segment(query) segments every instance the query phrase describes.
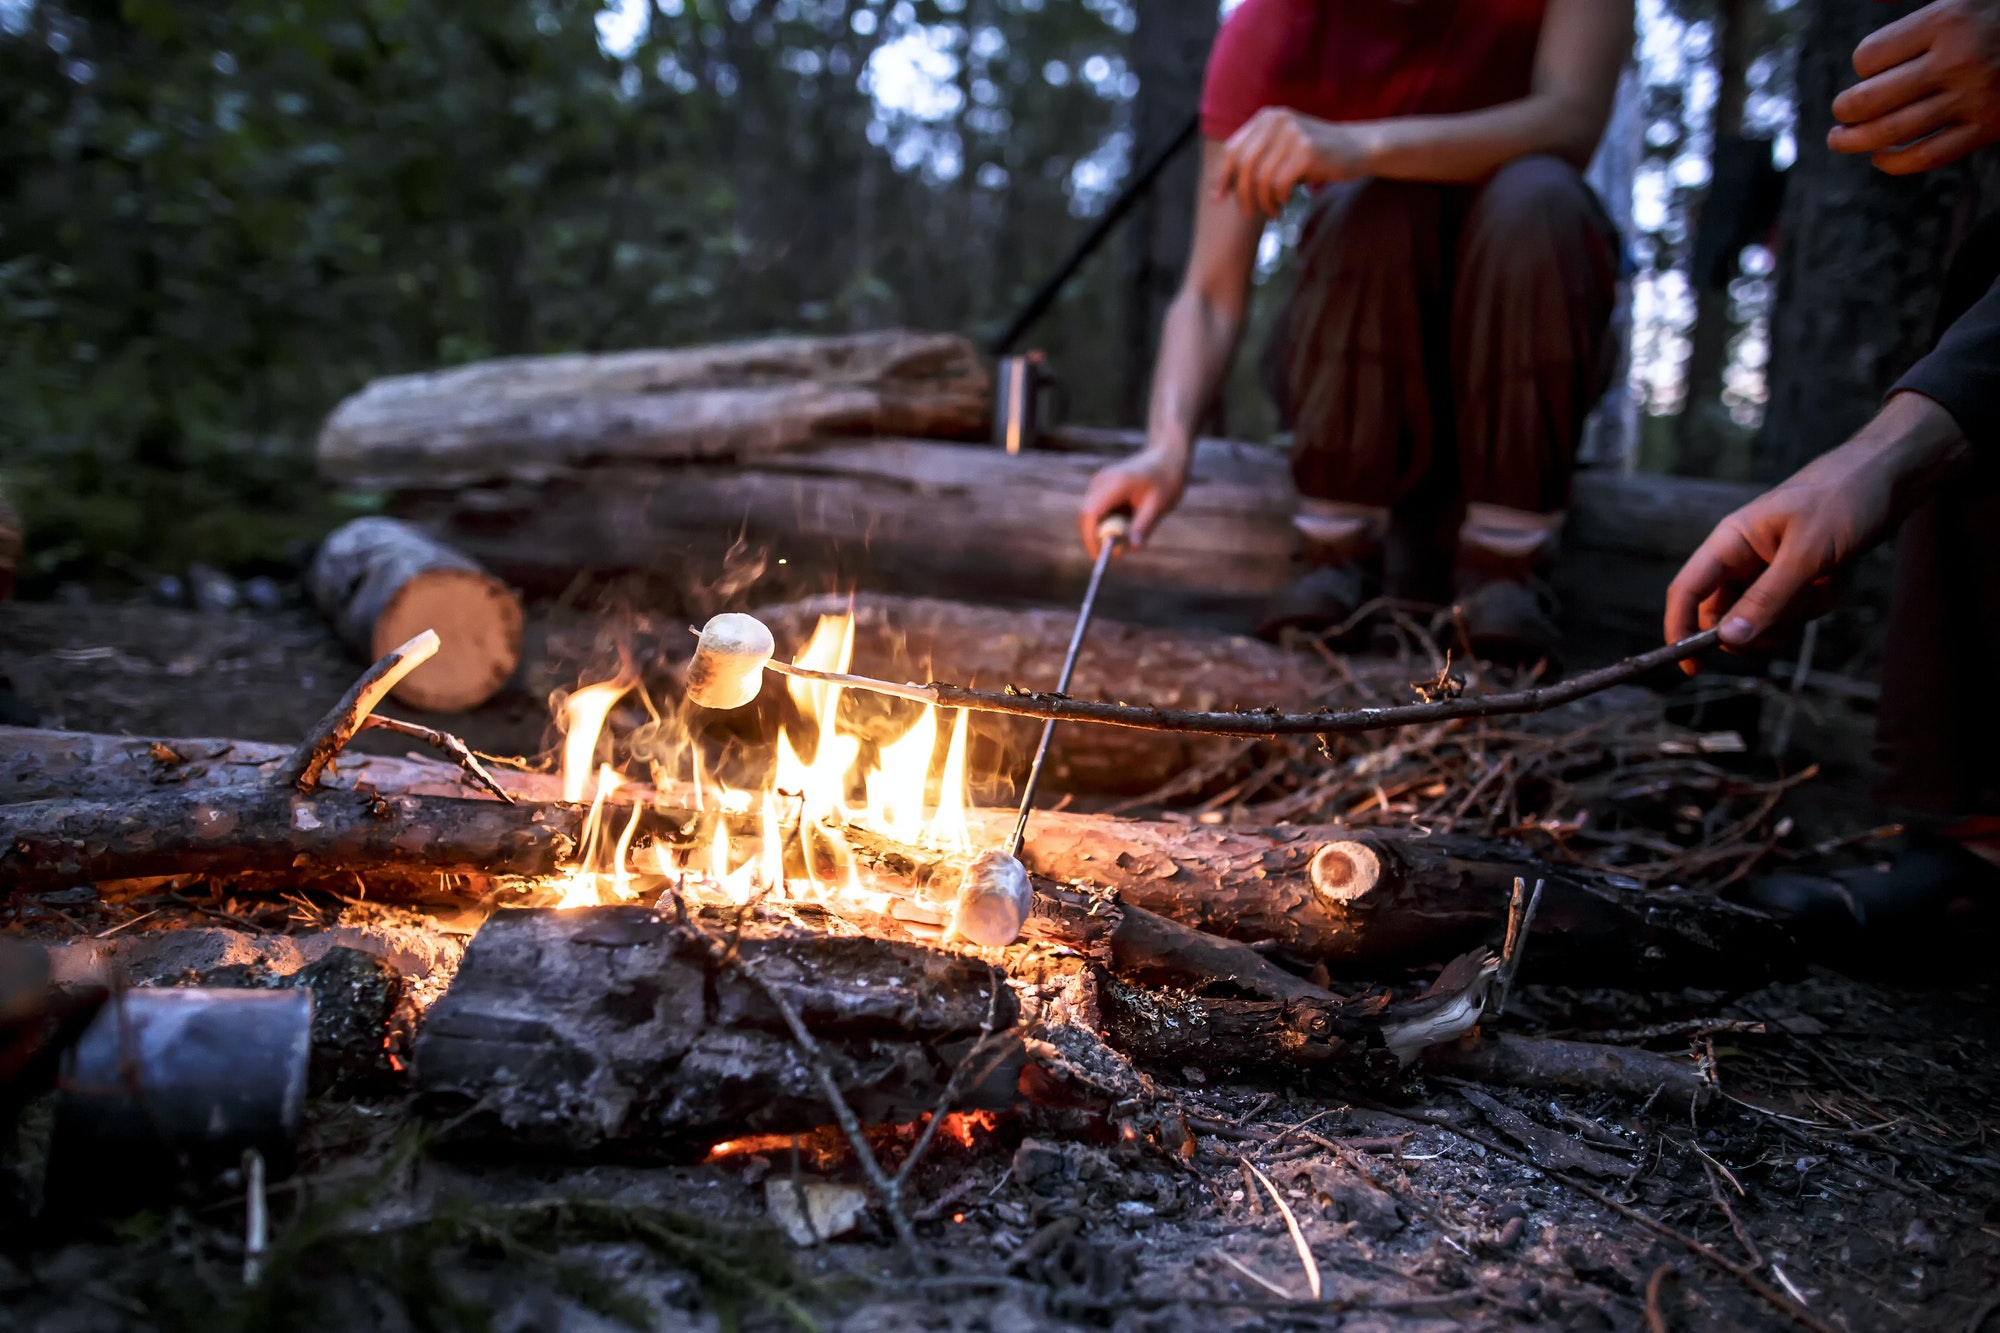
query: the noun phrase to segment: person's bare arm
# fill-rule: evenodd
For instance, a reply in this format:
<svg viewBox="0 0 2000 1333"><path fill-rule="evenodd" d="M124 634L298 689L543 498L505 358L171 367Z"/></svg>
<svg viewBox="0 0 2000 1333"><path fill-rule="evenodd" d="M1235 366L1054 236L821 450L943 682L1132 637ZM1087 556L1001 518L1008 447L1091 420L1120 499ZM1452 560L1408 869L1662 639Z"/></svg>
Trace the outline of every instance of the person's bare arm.
<svg viewBox="0 0 2000 1333"><path fill-rule="evenodd" d="M1842 153L1868 153L1877 167L1890 174L1914 174L1956 160L1972 150L2000 140L2000 0L1939 0L1870 34L1856 47L1852 63L1863 81L1843 91L1831 105L1839 124L1828 132L1828 146Z"/></svg>
<svg viewBox="0 0 2000 1333"><path fill-rule="evenodd" d="M1969 466L1973 452L1956 420L1938 403L1920 393L1895 392L1877 415L1842 446L1814 460L1793 476L1723 520L1677 575L1668 592L1664 632L1669 643L1720 623L1723 645L1734 648L1755 644L1788 615L1807 591L1830 580L1843 566L1885 538L1922 499Z"/></svg>
<svg viewBox="0 0 2000 1333"><path fill-rule="evenodd" d="M1098 471L1088 488L1079 517L1079 530L1086 548L1096 556L1098 526L1106 515L1127 507L1133 512L1132 546L1142 548L1156 523L1177 504L1184 490L1199 423L1229 367L1242 330L1263 219L1246 215L1213 188L1221 168L1220 145L1204 140L1193 241L1184 280L1165 317L1153 374L1146 447L1138 454Z"/></svg>
<svg viewBox="0 0 2000 1333"><path fill-rule="evenodd" d="M1244 125L1226 144L1221 188L1234 195L1245 212L1275 216L1296 188L1367 177L1453 183L1480 180L1507 163L1530 154L1551 154L1582 168L1588 162L1608 118L1620 71L1631 52L1633 25L1631 0L1550 0L1543 20L1530 95L1515 101L1468 113L1344 123L1324 122L1285 108L1265 108Z"/></svg>

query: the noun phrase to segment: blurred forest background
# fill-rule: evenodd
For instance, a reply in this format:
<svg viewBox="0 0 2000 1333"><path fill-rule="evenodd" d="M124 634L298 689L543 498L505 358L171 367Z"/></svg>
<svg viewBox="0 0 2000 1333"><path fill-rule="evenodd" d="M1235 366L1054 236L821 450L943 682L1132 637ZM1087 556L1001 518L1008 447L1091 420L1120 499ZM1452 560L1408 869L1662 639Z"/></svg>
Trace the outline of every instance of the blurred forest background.
<svg viewBox="0 0 2000 1333"><path fill-rule="evenodd" d="M331 495L312 476L311 440L329 407L372 377L501 355L694 343L776 331L829 332L903 325L991 336L1115 193L1126 173L1191 113L1219 11L1213 0L530 0L0 0L0 486L24 511L32 545L24 589L122 585L199 560L244 572L277 565L372 497ZM1643 0L1613 210L1630 217L1632 358L1623 427L1599 438L1597 464L1740 478L1770 476L1839 441L1922 346L1944 257L1990 192L1974 168L1898 183L1824 151L1825 108L1860 34L1913 7L1862 0ZM1185 249L1188 157L1031 335L1071 385L1074 417L1093 424L1137 423L1154 329ZM1276 427L1245 356L1225 407L1230 434L1266 439ZM1288 219L1272 226L1260 261L1260 324L1283 290Z"/></svg>

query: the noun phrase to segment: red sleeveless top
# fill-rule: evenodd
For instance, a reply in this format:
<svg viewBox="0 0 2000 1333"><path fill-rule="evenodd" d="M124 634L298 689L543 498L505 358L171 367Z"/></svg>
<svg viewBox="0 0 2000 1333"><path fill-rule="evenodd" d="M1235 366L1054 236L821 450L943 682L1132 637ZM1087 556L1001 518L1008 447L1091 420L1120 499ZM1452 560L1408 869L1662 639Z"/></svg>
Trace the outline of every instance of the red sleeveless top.
<svg viewBox="0 0 2000 1333"><path fill-rule="evenodd" d="M1482 109L1527 96L1546 0L1243 0L1219 32L1207 65L1201 108L1202 134L1217 141L1228 138L1260 109L1278 105L1327 121L1363 121L1418 114L1450 114Z"/></svg>

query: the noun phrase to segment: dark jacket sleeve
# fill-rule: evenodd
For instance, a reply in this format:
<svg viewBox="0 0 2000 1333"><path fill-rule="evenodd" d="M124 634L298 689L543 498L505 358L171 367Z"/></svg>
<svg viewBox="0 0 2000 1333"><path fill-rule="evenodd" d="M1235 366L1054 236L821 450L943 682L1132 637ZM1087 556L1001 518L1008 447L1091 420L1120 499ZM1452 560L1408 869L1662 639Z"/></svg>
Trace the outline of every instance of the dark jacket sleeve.
<svg viewBox="0 0 2000 1333"><path fill-rule="evenodd" d="M2000 451L2000 283L1996 283L1945 331L1934 348L1895 384L1890 392L1910 390L1935 400L1949 412L1976 451L1990 455Z"/></svg>

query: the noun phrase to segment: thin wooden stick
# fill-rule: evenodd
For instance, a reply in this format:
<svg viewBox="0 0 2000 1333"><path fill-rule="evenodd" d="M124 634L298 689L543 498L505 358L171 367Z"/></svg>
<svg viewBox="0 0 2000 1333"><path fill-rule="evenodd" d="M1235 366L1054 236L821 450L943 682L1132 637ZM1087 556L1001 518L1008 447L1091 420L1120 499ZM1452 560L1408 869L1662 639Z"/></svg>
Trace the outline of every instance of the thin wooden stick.
<svg viewBox="0 0 2000 1333"><path fill-rule="evenodd" d="M856 675L818 671L770 661L766 667L783 674L937 705L1055 721L1079 721L1153 731L1247 737L1353 734L1428 723L1538 712L1557 707L1699 655L1720 643L1719 629L1712 629L1553 685L1500 695L1466 696L1427 703L1344 711L1324 709L1306 713L1285 713L1274 707L1251 711L1205 712L1072 699L1062 694L1011 690L998 692L936 682L927 685L899 684Z"/></svg>
<svg viewBox="0 0 2000 1333"><path fill-rule="evenodd" d="M483 787L509 805L517 804L516 798L496 781L462 740L450 733L418 724L371 714L361 720L363 728L380 729L422 740L443 752L452 759Z"/></svg>
<svg viewBox="0 0 2000 1333"><path fill-rule="evenodd" d="M1719 630L1710 630L1550 686L1491 696L1467 696L1435 702L1345 711L1323 710L1289 714L1275 709L1238 712L1204 712L1077 700L1053 694L991 692L937 682L926 687L928 700L942 707L963 707L979 711L1170 732L1251 737L1351 734L1453 720L1540 712L1566 704L1695 656L1719 644ZM910 687L896 687L900 695Z"/></svg>
<svg viewBox="0 0 2000 1333"><path fill-rule="evenodd" d="M437 632L428 629L376 661L317 724L287 760L277 779L280 784L294 786L303 791L313 791L324 773L373 710L412 671L436 654L441 646Z"/></svg>

